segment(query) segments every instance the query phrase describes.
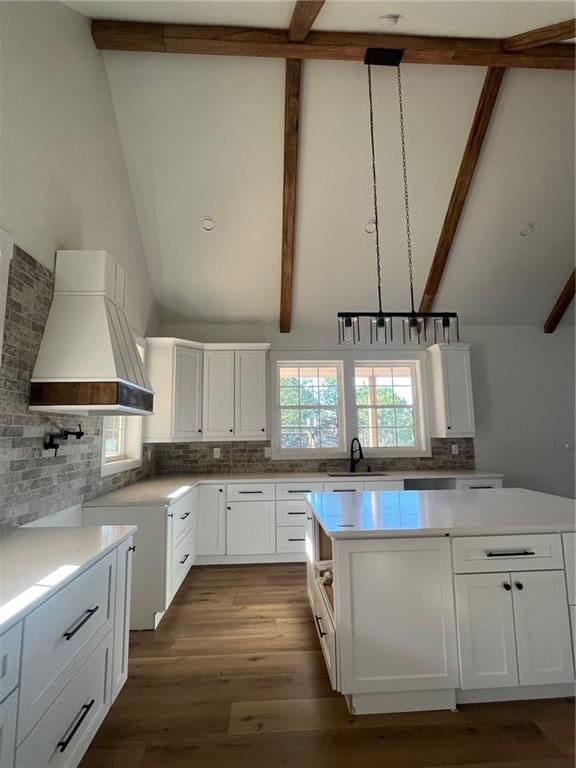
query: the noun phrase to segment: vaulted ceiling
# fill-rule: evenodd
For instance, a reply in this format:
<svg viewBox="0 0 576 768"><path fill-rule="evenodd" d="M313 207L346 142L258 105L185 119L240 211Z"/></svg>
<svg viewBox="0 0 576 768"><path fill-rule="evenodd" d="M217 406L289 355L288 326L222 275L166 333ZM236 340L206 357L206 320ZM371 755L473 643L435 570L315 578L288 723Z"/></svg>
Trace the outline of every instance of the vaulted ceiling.
<svg viewBox="0 0 576 768"><path fill-rule="evenodd" d="M165 322L272 322L278 319L281 244L284 94L284 61L277 59L106 52L105 59L133 195L156 297ZM507 70L435 307L456 310L468 324L542 324L574 265L574 72L514 69ZM374 309L374 241L364 228L372 216L366 73L364 65L347 62L307 61L304 66L295 252L294 320L304 325L329 323L338 309ZM403 65L416 292L421 297L485 75L481 67ZM398 33L502 37L569 18L574 10L571 2L357 2L347 1L326 3L313 29L382 31L377 18L384 13L402 13ZM381 212L385 304L393 310L407 305L407 278L398 120L394 73L384 68L375 72L377 163ZM91 17L287 28L294 2L109 2L67 3ZM201 220L211 216L215 229L205 232Z"/></svg>

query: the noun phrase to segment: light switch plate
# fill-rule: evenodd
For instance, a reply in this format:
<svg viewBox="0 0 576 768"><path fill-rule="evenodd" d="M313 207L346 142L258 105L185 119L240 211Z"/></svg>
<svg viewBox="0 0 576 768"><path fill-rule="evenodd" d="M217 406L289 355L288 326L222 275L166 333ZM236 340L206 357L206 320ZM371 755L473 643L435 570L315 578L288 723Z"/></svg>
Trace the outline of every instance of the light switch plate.
<svg viewBox="0 0 576 768"><path fill-rule="evenodd" d="M459 448L458 444L451 444L451 454L454 455L458 455L459 453Z"/></svg>
<svg viewBox="0 0 576 768"><path fill-rule="evenodd" d="M214 448L213 451L213 458L218 459L222 458L221 457L221 449L219 448Z"/></svg>
<svg viewBox="0 0 576 768"><path fill-rule="evenodd" d="M264 454L265 458L271 458L271 448L268 446L264 448Z"/></svg>

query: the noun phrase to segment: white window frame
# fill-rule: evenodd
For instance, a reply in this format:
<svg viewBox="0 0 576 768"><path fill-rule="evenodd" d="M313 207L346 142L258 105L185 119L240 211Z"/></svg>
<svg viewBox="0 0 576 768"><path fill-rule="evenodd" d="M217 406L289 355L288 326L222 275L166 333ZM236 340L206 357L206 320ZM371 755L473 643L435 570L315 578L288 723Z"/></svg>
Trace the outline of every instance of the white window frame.
<svg viewBox="0 0 576 768"><path fill-rule="evenodd" d="M414 357L379 356L368 358L355 358L353 365L352 391L353 401L353 424L356 435L358 431L357 412L355 384L355 371L357 366L378 367L410 367L413 372L413 405L415 440L415 447L371 447L363 446L364 456L383 457L423 457L431 455L431 443L426 392L424 383L427 379L424 374L425 360Z"/></svg>
<svg viewBox="0 0 576 768"><path fill-rule="evenodd" d="M339 458L347 455L347 431L345 381L343 361L331 358L325 359L321 354L307 358L293 359L288 356L279 355L272 365L274 374L273 378L271 402L272 406L272 430L271 453L272 458L284 460L297 459ZM298 449L281 449L280 444L280 400L279 371L281 367L315 367L334 366L337 370L338 385L340 397L338 406L340 431L339 438L340 444L338 448Z"/></svg>
<svg viewBox="0 0 576 768"><path fill-rule="evenodd" d="M122 458L107 458L105 454L105 422L106 416L103 417L102 426L101 453L101 476L105 477L140 467L142 463L143 445L143 416L124 415L124 436L126 452L126 456ZM145 360L146 348L146 339L132 331L136 344L143 348Z"/></svg>

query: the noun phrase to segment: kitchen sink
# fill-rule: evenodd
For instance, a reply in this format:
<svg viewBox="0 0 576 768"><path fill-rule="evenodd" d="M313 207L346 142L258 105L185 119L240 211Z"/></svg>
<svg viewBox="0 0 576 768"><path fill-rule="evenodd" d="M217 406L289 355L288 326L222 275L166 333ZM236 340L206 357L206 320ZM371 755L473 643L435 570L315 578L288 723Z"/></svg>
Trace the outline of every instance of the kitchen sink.
<svg viewBox="0 0 576 768"><path fill-rule="evenodd" d="M348 478L361 477L380 477L385 476L386 473L380 472L357 472L353 473L349 472L328 472L328 477L344 477Z"/></svg>

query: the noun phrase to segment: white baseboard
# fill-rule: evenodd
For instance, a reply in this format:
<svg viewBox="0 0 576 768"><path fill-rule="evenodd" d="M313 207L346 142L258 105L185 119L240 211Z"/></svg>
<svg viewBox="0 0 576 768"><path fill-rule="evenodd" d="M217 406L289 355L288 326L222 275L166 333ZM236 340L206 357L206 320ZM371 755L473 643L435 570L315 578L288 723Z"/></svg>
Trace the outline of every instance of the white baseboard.
<svg viewBox="0 0 576 768"><path fill-rule="evenodd" d="M456 710L455 692L453 688L444 690L414 691L387 693L353 694L345 696L350 713L359 715L442 710Z"/></svg>
<svg viewBox="0 0 576 768"><path fill-rule="evenodd" d="M203 565L226 565L249 564L293 563L304 563L306 560L306 556L303 552L302 554L281 554L259 555L244 555L198 556L194 562L194 566Z"/></svg>
<svg viewBox="0 0 576 768"><path fill-rule="evenodd" d="M456 704L477 703L538 699L573 697L575 692L575 683L563 684L532 686L509 687L489 689L469 690L456 689Z"/></svg>

